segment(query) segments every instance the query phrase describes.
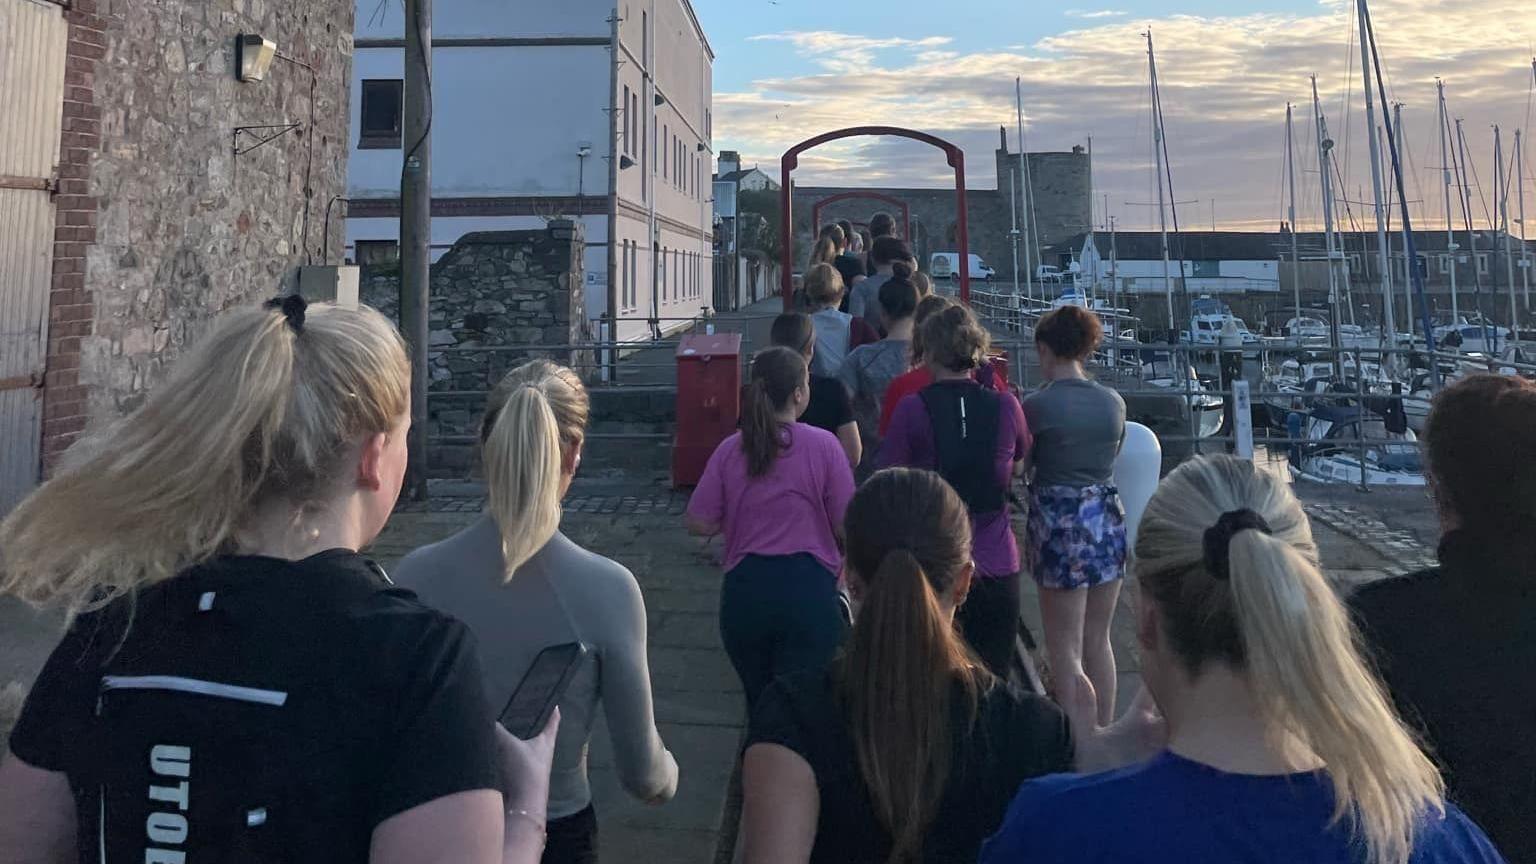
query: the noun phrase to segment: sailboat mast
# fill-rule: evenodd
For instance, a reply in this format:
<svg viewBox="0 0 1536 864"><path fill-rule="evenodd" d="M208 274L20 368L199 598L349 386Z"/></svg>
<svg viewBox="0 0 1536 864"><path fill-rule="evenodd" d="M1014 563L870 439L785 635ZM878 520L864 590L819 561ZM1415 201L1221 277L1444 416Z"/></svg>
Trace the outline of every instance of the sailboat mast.
<svg viewBox="0 0 1536 864"><path fill-rule="evenodd" d="M1163 178L1162 140L1163 132L1157 107L1158 85L1152 34L1150 28L1146 34L1147 38L1151 99L1154 163L1156 175L1161 254L1163 267L1165 294L1167 309L1168 326L1171 331L1177 330L1174 311L1173 294Z"/></svg>
<svg viewBox="0 0 1536 864"><path fill-rule="evenodd" d="M1291 103L1286 104L1286 158L1289 193L1288 218L1291 237L1293 272L1294 321L1299 325L1301 317L1301 271L1299 265L1299 244L1296 211L1295 159L1293 125L1293 109Z"/></svg>
<svg viewBox="0 0 1536 864"><path fill-rule="evenodd" d="M1095 224L1092 217L1093 185L1093 160L1092 135L1087 137L1087 149L1088 167L1090 214L1088 229L1089 244L1095 251L1095 262L1090 277L1089 309L1092 310L1097 300L1098 284L1097 250L1095 238ZM1079 274L1082 270L1080 265Z"/></svg>
<svg viewBox="0 0 1536 864"><path fill-rule="evenodd" d="M1395 320L1393 299L1390 288L1390 264L1387 251L1387 232L1383 202L1383 182L1380 143L1376 135L1375 96L1372 87L1368 20L1365 0L1357 0L1362 68L1362 75L1364 86L1367 135L1373 184L1373 203L1376 221L1378 245L1378 263L1382 290L1384 332L1389 346L1395 346Z"/></svg>
<svg viewBox="0 0 1536 864"><path fill-rule="evenodd" d="M1524 174L1522 132L1516 128L1515 135L1515 150L1518 210L1518 219L1521 230L1520 241L1520 266L1522 274L1522 284L1527 326L1530 324L1531 309L1530 294L1530 273L1531 265L1528 255L1526 237L1525 194L1523 184ZM1533 63L1533 73L1536 73L1536 63Z"/></svg>
<svg viewBox="0 0 1536 864"><path fill-rule="evenodd" d="M1400 226L1403 242L1405 264L1403 286L1404 296L1405 327L1411 339L1414 328L1413 305L1413 272L1408 268L1418 269L1418 260L1410 260L1409 253L1414 248L1407 221L1403 219ZM1401 121L1403 103L1394 101L1392 123L1397 152L1400 159L1406 159L1404 128ZM1406 211L1408 201L1404 196L1400 202Z"/></svg>
<svg viewBox="0 0 1536 864"><path fill-rule="evenodd" d="M1330 152L1334 144L1327 134L1326 120L1322 111L1317 91L1316 76L1312 76L1311 81L1314 111L1317 119L1317 143L1324 213L1326 250L1328 261L1330 320L1332 344L1335 349L1341 348L1337 267L1342 254L1337 251L1334 223L1332 183L1330 167Z"/></svg>
<svg viewBox="0 0 1536 864"><path fill-rule="evenodd" d="M1469 258L1474 276L1474 302L1480 325L1483 331L1485 349L1492 344L1482 306L1481 285L1481 269L1478 262L1476 236L1472 217L1470 187L1465 136L1461 118L1457 118L1455 122L1461 169L1459 173L1461 200L1469 248Z"/></svg>
<svg viewBox="0 0 1536 864"><path fill-rule="evenodd" d="M1437 86L1439 118L1441 133L1440 139L1446 221L1446 229L1451 311L1451 324L1455 327L1459 322L1459 309L1457 287L1457 251L1459 247L1454 241L1453 214L1451 203L1452 173L1448 151L1448 142L1450 130L1445 101L1443 81L1437 78Z"/></svg>
<svg viewBox="0 0 1536 864"><path fill-rule="evenodd" d="M1494 125L1495 147L1495 204L1499 219L1499 224L1504 234L1504 246L1506 269L1506 280L1509 297L1511 340L1518 332L1518 307L1514 279L1508 200L1509 182L1504 172L1500 126Z"/></svg>
<svg viewBox="0 0 1536 864"><path fill-rule="evenodd" d="M1017 133L1019 147L1017 179L1021 186L1021 209L1023 213L1022 228L1024 245L1023 252L1023 261L1025 273L1025 287L1027 296L1033 300L1033 283L1034 271L1030 262L1028 184L1028 166L1025 151L1022 100L1022 86L1020 77L1016 77L1016 111Z"/></svg>

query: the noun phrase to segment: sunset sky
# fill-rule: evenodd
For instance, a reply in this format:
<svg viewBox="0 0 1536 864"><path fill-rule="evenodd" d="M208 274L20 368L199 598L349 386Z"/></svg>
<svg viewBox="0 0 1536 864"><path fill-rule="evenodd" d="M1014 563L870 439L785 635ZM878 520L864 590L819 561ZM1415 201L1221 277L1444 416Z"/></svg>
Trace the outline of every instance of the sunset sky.
<svg viewBox="0 0 1536 864"><path fill-rule="evenodd" d="M1014 129L1014 77L1022 75L1029 150L1064 150L1093 138L1097 221L1103 222L1105 202L1121 227L1155 227L1156 208L1127 203L1154 201L1145 30L1154 34L1176 199L1181 223L1194 228L1219 227L1274 229L1284 215L1284 115L1287 100L1296 104L1298 220L1304 227L1322 221L1308 77L1315 73L1331 134L1347 159L1343 170L1348 199L1370 199L1370 177L1353 3L1336 0L1134 0L1039 11L1040 4L1006 0L692 0L715 50L715 144L777 175L777 156L789 146L820 131L874 123L910 126L947 137L965 146L975 188L993 186L992 156L1000 123ZM1475 170L1473 196L1493 204L1493 123L1503 127L1505 159L1511 158L1515 129L1531 130L1532 45L1536 40L1536 10L1530 0L1374 0L1371 6L1390 98L1404 103L1408 196L1427 227L1443 226L1444 210L1434 77L1445 79L1450 114L1464 119L1469 156ZM897 139L852 139L802 156L797 183L943 186L948 170L935 150ZM1526 158L1526 207L1536 222L1536 167ZM1368 212L1357 203L1350 206L1358 220Z"/></svg>

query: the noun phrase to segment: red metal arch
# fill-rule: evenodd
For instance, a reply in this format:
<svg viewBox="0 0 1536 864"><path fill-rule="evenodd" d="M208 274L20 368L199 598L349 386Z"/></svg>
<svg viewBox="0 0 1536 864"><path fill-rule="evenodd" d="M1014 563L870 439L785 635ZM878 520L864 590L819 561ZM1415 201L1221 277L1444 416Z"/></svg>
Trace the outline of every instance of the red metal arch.
<svg viewBox="0 0 1536 864"><path fill-rule="evenodd" d="M957 218L957 238L959 266L959 294L962 302L969 302L970 277L968 263L968 224L963 151L957 145L927 133L895 126L861 126L832 131L813 137L791 147L781 156L781 286L785 311L792 309L794 251L793 247L792 212L793 194L791 176L798 163L800 154L823 144L850 137L877 136L903 137L931 145L945 153L947 162L955 171Z"/></svg>
<svg viewBox="0 0 1536 864"><path fill-rule="evenodd" d="M905 201L897 197L874 191L854 190L832 195L817 201L813 207L811 223L813 239L821 229L821 214L826 207L843 200L870 199L885 202L899 209L901 213L900 229L902 238L911 241L910 221L910 205Z"/></svg>

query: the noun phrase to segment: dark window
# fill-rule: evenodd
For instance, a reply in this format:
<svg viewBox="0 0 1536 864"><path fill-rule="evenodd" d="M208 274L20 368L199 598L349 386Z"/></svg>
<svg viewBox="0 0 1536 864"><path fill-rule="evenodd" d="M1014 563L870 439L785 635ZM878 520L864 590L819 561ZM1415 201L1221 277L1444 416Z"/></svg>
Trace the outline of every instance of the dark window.
<svg viewBox="0 0 1536 864"><path fill-rule="evenodd" d="M361 267L378 266L386 266L397 263L399 259L399 252L398 243L393 240L359 240L355 242L354 263Z"/></svg>
<svg viewBox="0 0 1536 864"><path fill-rule="evenodd" d="M1217 278L1220 274L1219 261L1213 260L1197 260L1192 262L1193 266L1193 276L1196 278Z"/></svg>
<svg viewBox="0 0 1536 864"><path fill-rule="evenodd" d="M400 149L402 138L402 94L403 82L399 80L362 80L361 85L360 128L359 149Z"/></svg>
<svg viewBox="0 0 1536 864"><path fill-rule="evenodd" d="M669 144L671 140L669 126L664 124L662 140ZM662 171L664 178L669 177L670 161L662 163Z"/></svg>
<svg viewBox="0 0 1536 864"><path fill-rule="evenodd" d="M632 135L631 126L632 116L628 109L631 95L630 88L626 85L623 92L623 101L619 109L624 112L623 149L626 154L632 154Z"/></svg>

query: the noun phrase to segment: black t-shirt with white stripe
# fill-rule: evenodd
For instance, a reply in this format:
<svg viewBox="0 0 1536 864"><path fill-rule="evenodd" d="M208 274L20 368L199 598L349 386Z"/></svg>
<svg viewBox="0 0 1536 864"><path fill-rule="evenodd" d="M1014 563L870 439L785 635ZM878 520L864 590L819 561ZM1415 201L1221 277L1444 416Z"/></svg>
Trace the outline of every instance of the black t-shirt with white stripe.
<svg viewBox="0 0 1536 864"><path fill-rule="evenodd" d="M375 564L348 550L331 550L297 562L259 557L223 557L77 619L42 670L9 742L13 754L30 765L67 774L76 800L80 861L146 861L366 862L373 828L392 815L457 791L499 788L492 712L484 700L474 640L462 623L418 604L411 592L393 587Z"/></svg>

